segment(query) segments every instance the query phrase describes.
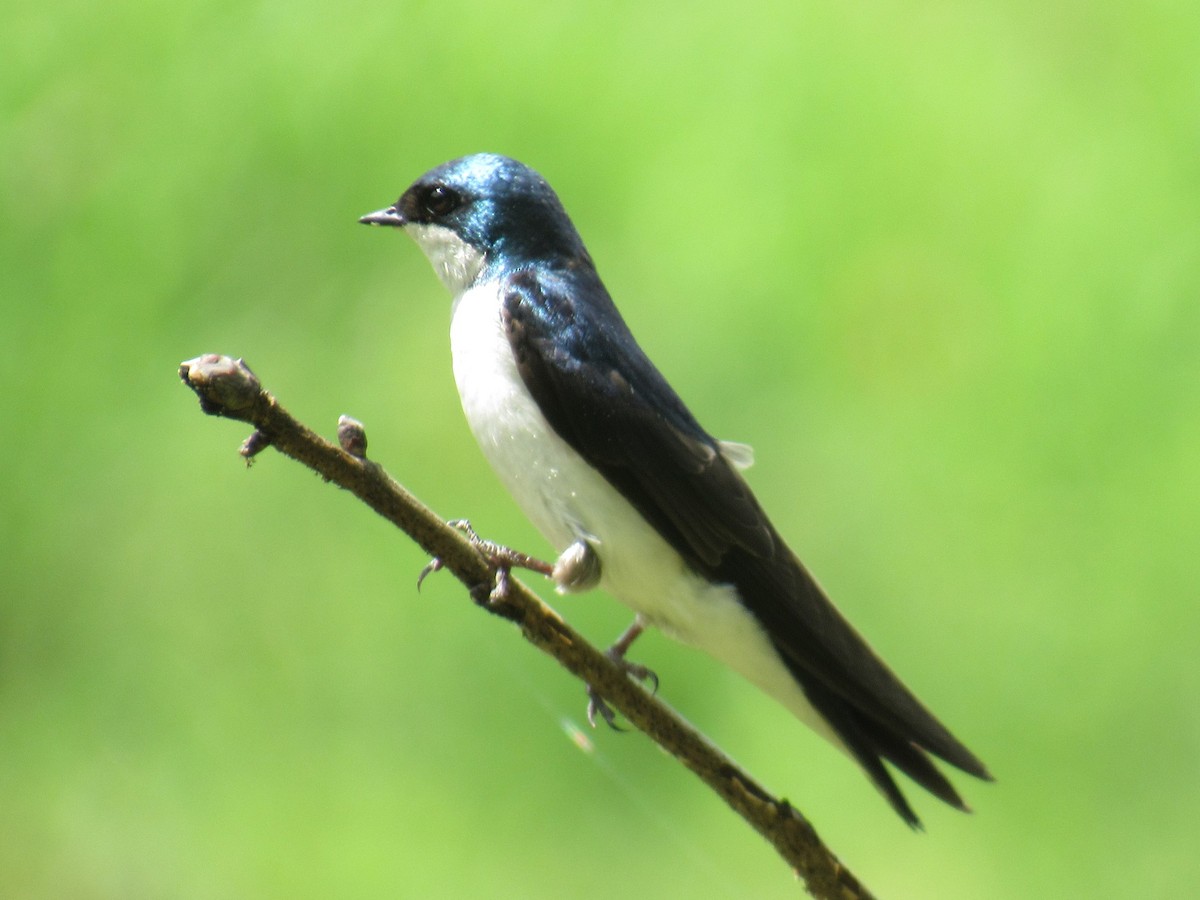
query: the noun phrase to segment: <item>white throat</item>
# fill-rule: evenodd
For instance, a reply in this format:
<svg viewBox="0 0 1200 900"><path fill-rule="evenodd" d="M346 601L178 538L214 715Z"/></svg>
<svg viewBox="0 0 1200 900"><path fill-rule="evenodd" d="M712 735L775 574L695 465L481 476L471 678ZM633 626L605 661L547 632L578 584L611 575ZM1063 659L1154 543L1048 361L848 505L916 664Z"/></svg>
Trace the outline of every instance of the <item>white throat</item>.
<svg viewBox="0 0 1200 900"><path fill-rule="evenodd" d="M466 242L453 231L442 226L426 224L411 223L404 226L405 231L416 241L431 263L437 275L454 297L460 296L476 279L483 266L484 260L483 253Z"/></svg>

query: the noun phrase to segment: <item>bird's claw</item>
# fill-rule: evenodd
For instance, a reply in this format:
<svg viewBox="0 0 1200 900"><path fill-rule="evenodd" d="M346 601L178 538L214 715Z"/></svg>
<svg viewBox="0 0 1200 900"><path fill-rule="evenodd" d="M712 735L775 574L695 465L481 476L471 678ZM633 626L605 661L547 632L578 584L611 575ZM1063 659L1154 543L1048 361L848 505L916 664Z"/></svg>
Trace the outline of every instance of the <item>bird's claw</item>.
<svg viewBox="0 0 1200 900"><path fill-rule="evenodd" d="M589 699L587 710L587 719L589 724L593 729L597 727L596 715L599 715L612 730L622 732L627 730L616 724L616 713L594 688L589 685L587 691Z"/></svg>
<svg viewBox="0 0 1200 900"><path fill-rule="evenodd" d="M656 695L659 687L659 679L657 675L654 671L643 665L626 662L623 661L626 674L640 682L648 685L651 696Z"/></svg>
<svg viewBox="0 0 1200 900"><path fill-rule="evenodd" d="M498 604L507 600L511 589L510 566L493 563L495 570L493 585L487 599L489 604Z"/></svg>
<svg viewBox="0 0 1200 900"><path fill-rule="evenodd" d="M417 590L420 591L422 584L426 577L444 568L444 564L440 557L434 557L420 572L416 584Z"/></svg>
<svg viewBox="0 0 1200 900"><path fill-rule="evenodd" d="M625 660L621 654L620 648L613 646L605 654L628 676L640 682L649 684L651 695L656 695L659 685L659 679L654 671L645 666ZM616 724L616 713L595 688L589 685L587 691L589 700L587 710L587 718L590 726L595 728L597 715L611 728L616 731L626 731Z"/></svg>

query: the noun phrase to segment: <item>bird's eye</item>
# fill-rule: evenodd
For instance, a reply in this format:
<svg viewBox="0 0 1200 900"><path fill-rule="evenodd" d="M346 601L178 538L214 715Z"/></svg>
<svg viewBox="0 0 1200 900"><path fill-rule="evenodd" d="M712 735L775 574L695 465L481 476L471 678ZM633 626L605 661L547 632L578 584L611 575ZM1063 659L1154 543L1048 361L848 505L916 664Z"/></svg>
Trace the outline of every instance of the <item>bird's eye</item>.
<svg viewBox="0 0 1200 900"><path fill-rule="evenodd" d="M423 201L423 205L428 213L433 217L440 217L448 214L460 205L461 199L457 192L443 184L435 184L427 191Z"/></svg>

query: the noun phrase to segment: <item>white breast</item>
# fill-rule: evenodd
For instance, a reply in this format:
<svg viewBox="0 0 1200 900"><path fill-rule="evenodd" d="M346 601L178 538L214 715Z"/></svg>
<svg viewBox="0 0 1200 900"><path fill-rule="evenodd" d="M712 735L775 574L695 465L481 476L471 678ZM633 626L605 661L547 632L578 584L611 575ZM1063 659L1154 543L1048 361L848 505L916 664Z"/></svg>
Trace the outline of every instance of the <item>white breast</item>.
<svg viewBox="0 0 1200 900"><path fill-rule="evenodd" d="M525 386L517 370L511 346L502 328L498 288L494 281L471 288L457 299L450 328L454 373L466 418L483 452L525 514L560 553L580 537L590 537L599 542L628 527L655 536L613 488L553 431Z"/></svg>
<svg viewBox="0 0 1200 900"><path fill-rule="evenodd" d="M667 598L678 593L680 579L695 580L680 558L617 491L552 429L521 379L499 315L501 298L494 283L484 283L463 293L455 305L450 333L455 377L467 420L485 455L522 510L560 553L581 537L593 542L602 562L602 584L620 600L668 629L684 632L692 612L680 610Z"/></svg>

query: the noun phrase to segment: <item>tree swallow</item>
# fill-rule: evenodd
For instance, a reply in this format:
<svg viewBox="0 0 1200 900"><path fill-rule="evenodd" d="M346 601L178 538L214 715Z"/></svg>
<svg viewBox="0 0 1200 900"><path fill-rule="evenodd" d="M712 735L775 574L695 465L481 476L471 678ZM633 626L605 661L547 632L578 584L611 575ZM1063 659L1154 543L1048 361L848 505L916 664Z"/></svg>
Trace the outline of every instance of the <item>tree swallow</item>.
<svg viewBox="0 0 1200 900"><path fill-rule="evenodd" d="M615 648L621 656L645 624L700 649L748 679L859 763L902 818L914 828L921 824L885 764L885 760L946 803L964 811L968 807L930 758L934 756L978 778L991 780L985 766L921 704L831 603L770 522L739 470L750 463L749 448L716 440L703 428L638 345L597 273L593 260L556 194L539 174L517 161L495 154L475 154L443 164L417 179L393 205L360 218L366 224L401 227L416 240L453 296L451 331L453 370L467 420L483 452L522 510L559 553L552 575L561 593L600 586L637 614L637 620Z"/></svg>

